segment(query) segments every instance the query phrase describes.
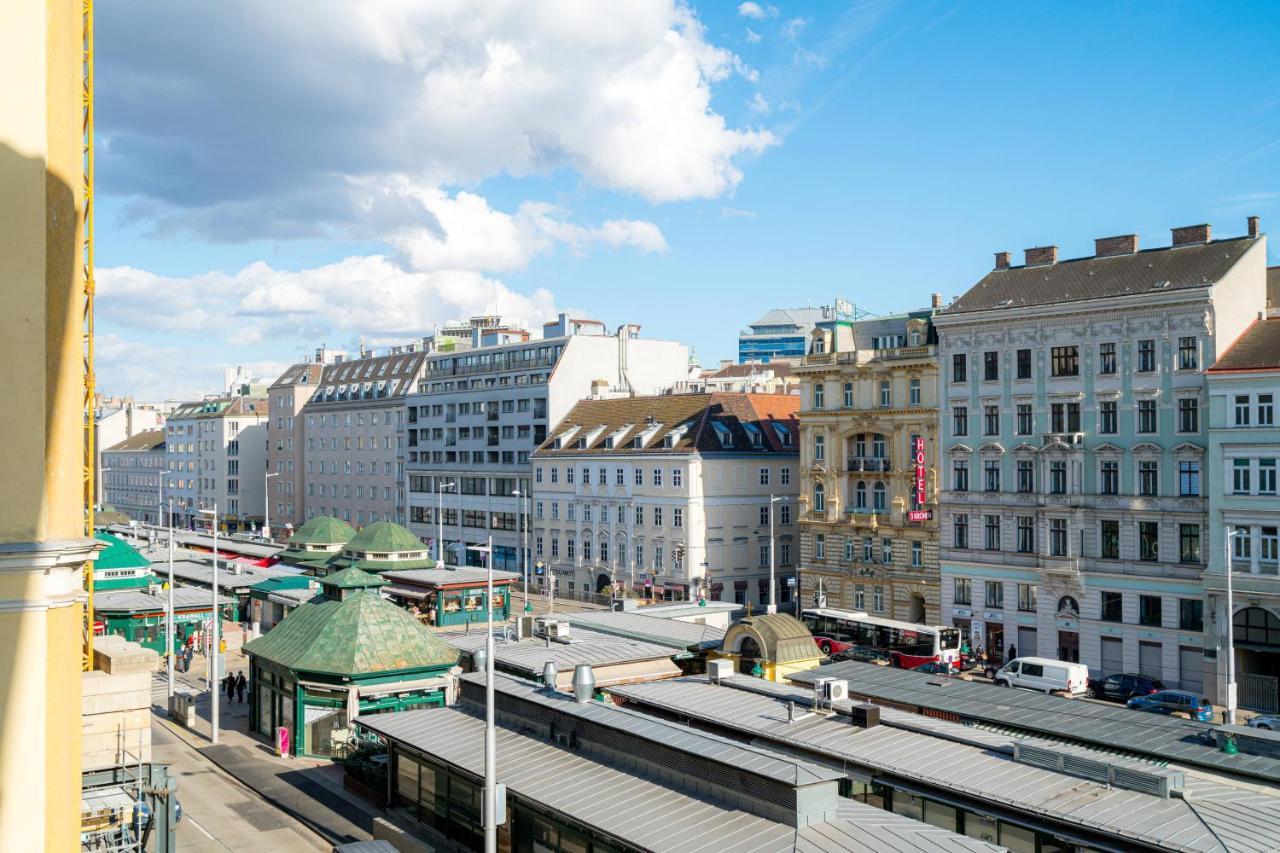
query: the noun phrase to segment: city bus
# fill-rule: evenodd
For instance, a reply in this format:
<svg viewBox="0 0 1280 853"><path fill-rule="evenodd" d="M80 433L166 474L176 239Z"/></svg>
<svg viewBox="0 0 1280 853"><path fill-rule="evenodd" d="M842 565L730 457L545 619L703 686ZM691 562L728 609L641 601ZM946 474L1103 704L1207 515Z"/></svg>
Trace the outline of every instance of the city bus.
<svg viewBox="0 0 1280 853"><path fill-rule="evenodd" d="M943 626L927 626L872 616L865 612L822 608L803 609L801 618L813 635L816 643L824 654L831 654L856 646L870 647L888 654L893 666L909 669L930 662L944 662L959 667L961 636L958 628Z"/></svg>

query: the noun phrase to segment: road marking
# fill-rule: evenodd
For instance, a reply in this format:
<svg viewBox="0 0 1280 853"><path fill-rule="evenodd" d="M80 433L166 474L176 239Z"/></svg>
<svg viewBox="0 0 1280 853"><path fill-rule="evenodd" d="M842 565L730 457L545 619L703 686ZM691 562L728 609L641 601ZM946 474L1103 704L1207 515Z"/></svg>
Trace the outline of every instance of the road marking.
<svg viewBox="0 0 1280 853"><path fill-rule="evenodd" d="M221 843L204 828L192 817L185 813L183 817L198 829L211 840L216 842Z"/></svg>

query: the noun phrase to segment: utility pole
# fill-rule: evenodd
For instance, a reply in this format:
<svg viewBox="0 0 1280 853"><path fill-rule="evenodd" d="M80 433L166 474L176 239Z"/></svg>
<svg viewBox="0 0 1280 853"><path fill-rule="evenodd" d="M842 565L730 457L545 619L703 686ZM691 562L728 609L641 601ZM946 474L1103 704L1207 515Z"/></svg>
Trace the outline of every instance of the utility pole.
<svg viewBox="0 0 1280 853"><path fill-rule="evenodd" d="M485 644L486 670L485 693L485 744L484 755L485 761L482 818L483 822L485 853L497 853L498 801L496 775L496 737L494 704L495 680L493 627L493 539L490 533L486 546L472 546L471 550L486 554L486 610L487 620Z"/></svg>
<svg viewBox="0 0 1280 853"><path fill-rule="evenodd" d="M438 529L437 556L440 567L445 567L444 542L443 505L443 491L456 487L456 481L452 481L448 483L437 483L438 510L437 515Z"/></svg>
<svg viewBox="0 0 1280 853"><path fill-rule="evenodd" d="M776 591L775 522L775 504L784 499L770 494L768 515L769 519L769 562L770 566L769 589L769 601L767 609L768 614L777 614Z"/></svg>
<svg viewBox="0 0 1280 853"><path fill-rule="evenodd" d="M1234 644L1233 581L1233 564L1232 537L1242 535L1250 535L1249 528L1238 528L1232 532L1230 525L1227 525L1225 538L1226 552L1226 592L1227 596L1226 619L1227 689L1225 719L1226 725L1234 725L1237 699L1237 687L1235 677Z"/></svg>
<svg viewBox="0 0 1280 853"><path fill-rule="evenodd" d="M271 477L278 476L279 472L264 472L264 521L262 535L269 540L271 539L269 519L269 505L270 501L269 492L269 480Z"/></svg>
<svg viewBox="0 0 1280 853"><path fill-rule="evenodd" d="M218 564L218 513L216 500L211 509L199 510L200 514L210 515L211 519L213 546L212 593L213 610L211 616L211 631L209 661L209 687L211 695L211 743L218 744L221 684L216 680L218 657L220 649L221 630L220 625L221 617L219 605L218 584L219 573Z"/></svg>
<svg viewBox="0 0 1280 853"><path fill-rule="evenodd" d="M170 707L172 707L172 699L175 691L174 658L175 653L174 644L175 637L174 614L174 533L172 525L172 506L170 506L169 515L168 566L167 615L167 690Z"/></svg>

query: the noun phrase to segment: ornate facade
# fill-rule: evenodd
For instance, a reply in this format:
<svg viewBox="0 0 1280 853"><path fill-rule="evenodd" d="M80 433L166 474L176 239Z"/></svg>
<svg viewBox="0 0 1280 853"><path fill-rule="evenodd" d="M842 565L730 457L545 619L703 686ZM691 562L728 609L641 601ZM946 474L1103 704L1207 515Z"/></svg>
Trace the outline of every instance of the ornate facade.
<svg viewBox="0 0 1280 853"><path fill-rule="evenodd" d="M811 335L809 353L796 371L802 379L801 446L801 602L804 607L825 601L827 606L919 623L938 624L940 592L937 540L937 349L931 321L940 298L935 298L935 308L857 322L837 319L821 323ZM923 439L923 459L916 457L916 438Z"/></svg>

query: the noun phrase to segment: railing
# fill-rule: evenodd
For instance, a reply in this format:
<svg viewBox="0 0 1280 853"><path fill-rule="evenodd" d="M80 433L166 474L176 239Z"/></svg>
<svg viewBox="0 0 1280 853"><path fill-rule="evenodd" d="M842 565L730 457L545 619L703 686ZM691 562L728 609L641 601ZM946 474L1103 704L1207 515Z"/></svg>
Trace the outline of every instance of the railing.
<svg viewBox="0 0 1280 853"><path fill-rule="evenodd" d="M882 360L891 360L910 359L933 356L933 348L924 344L923 346L905 347L901 347L876 351L875 357Z"/></svg>
<svg viewBox="0 0 1280 853"><path fill-rule="evenodd" d="M1042 556L1040 560L1042 571L1049 575L1070 578L1078 578L1080 573L1079 568L1079 557Z"/></svg>
<svg viewBox="0 0 1280 853"><path fill-rule="evenodd" d="M1081 432L1051 432L1053 433L1042 434L1042 443L1046 445L1060 442L1075 447L1083 447L1085 434Z"/></svg>
<svg viewBox="0 0 1280 853"><path fill-rule="evenodd" d="M854 457L846 460L846 471L851 473L864 472L892 472L891 460L886 457Z"/></svg>
<svg viewBox="0 0 1280 853"><path fill-rule="evenodd" d="M803 365L824 365L834 363L834 353L814 353L803 356Z"/></svg>

